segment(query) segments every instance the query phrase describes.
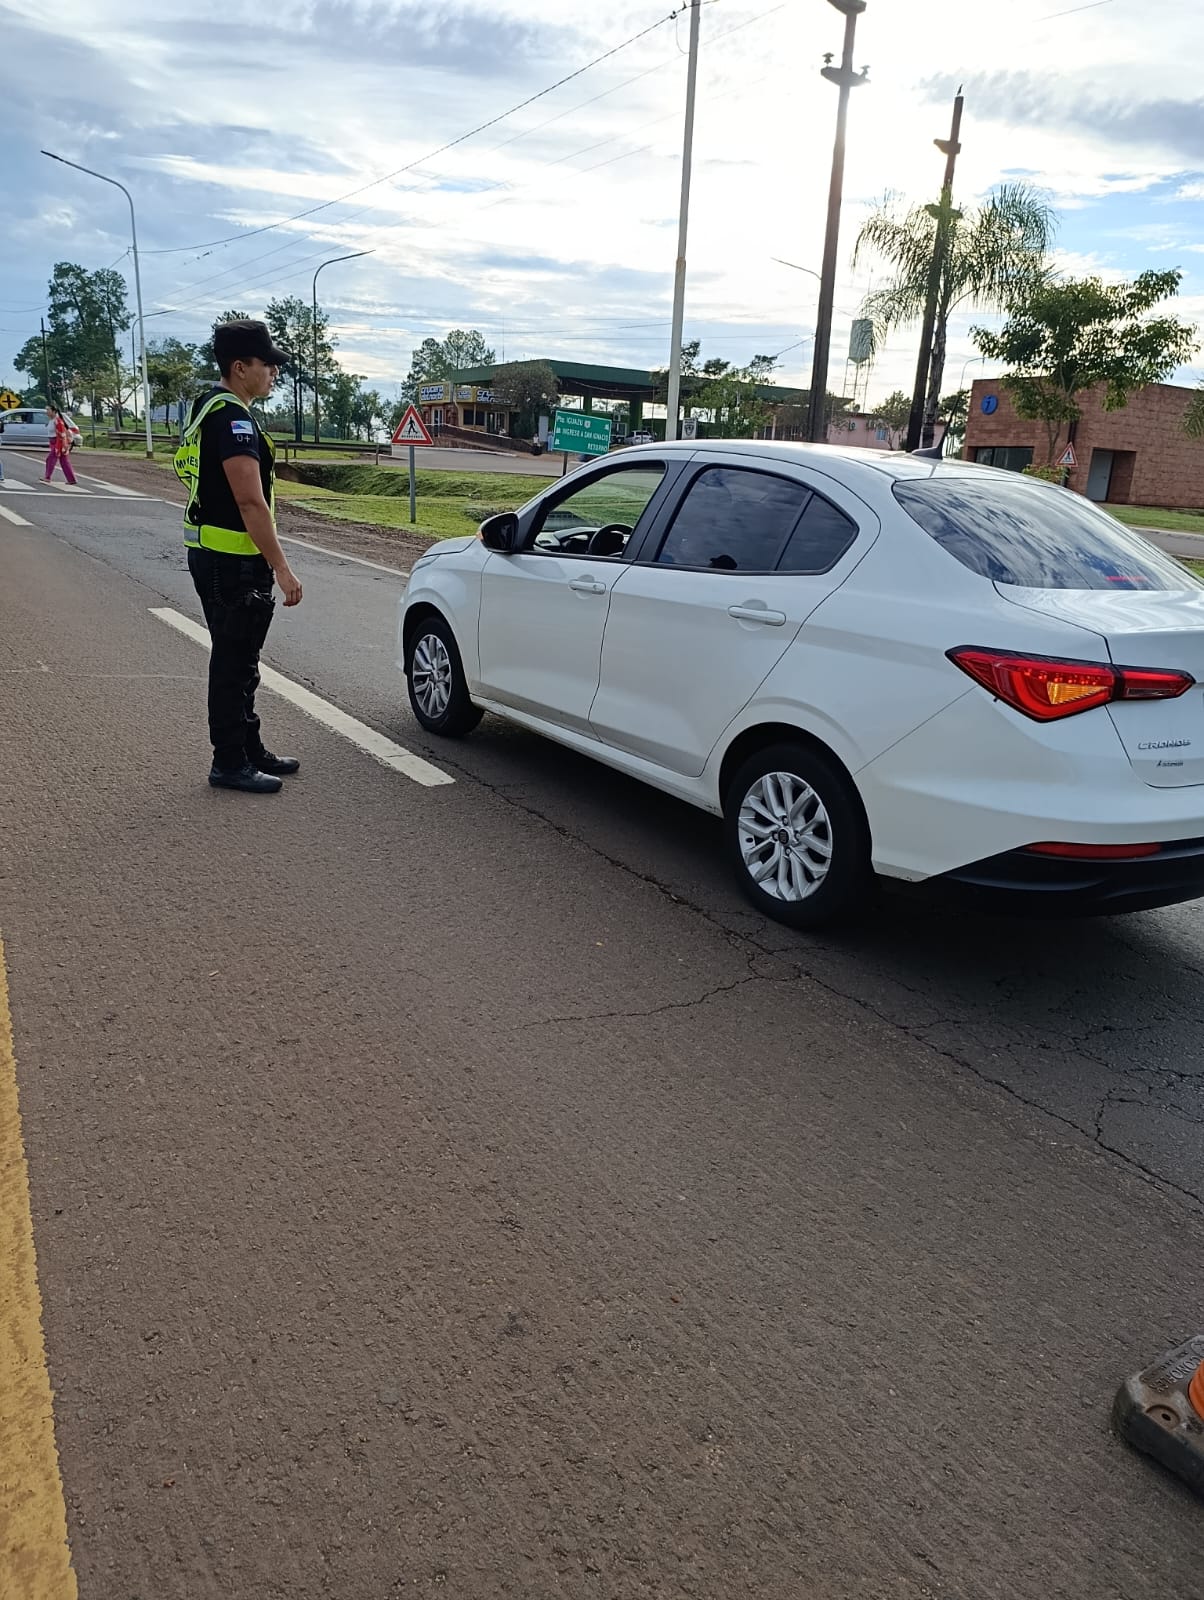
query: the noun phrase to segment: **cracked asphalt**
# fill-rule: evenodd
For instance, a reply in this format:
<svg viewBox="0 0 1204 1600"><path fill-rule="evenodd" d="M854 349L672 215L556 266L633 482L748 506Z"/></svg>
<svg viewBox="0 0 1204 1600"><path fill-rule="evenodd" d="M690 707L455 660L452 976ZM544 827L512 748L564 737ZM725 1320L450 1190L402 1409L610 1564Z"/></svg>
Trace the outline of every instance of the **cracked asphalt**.
<svg viewBox="0 0 1204 1600"><path fill-rule="evenodd" d="M870 925L835 938L800 938L752 914L724 876L715 820L491 718L459 746L429 742L411 721L392 656L398 577L297 547L305 604L276 618L267 659L284 673L453 774L454 786L423 790L269 697L270 742L303 758L303 774L274 802L249 802L204 787L203 654L149 614L164 603L196 617L173 512L159 503L37 491L3 500L32 526L0 525L0 901L69 1536L83 1600L553 1596L862 1597L1201 1597L1198 1505L1109 1434L1108 1408L1119 1380L1200 1326L1204 1191L1204 919L1195 905L1113 921L1044 925L952 915L891 895Z"/></svg>

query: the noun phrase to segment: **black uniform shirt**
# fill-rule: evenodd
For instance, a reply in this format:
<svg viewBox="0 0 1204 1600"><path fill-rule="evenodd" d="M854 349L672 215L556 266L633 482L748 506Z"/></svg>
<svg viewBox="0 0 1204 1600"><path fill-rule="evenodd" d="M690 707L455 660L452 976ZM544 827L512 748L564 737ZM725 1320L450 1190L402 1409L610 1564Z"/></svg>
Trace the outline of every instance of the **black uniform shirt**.
<svg viewBox="0 0 1204 1600"><path fill-rule="evenodd" d="M232 394L229 403L216 407L202 424L200 432L200 465L198 502L201 523L246 532L242 515L224 470L224 462L236 456L249 456L258 460L265 499L271 504L273 463L270 447L264 439L258 423ZM205 392L194 403L193 416L214 393L227 392L215 388Z"/></svg>

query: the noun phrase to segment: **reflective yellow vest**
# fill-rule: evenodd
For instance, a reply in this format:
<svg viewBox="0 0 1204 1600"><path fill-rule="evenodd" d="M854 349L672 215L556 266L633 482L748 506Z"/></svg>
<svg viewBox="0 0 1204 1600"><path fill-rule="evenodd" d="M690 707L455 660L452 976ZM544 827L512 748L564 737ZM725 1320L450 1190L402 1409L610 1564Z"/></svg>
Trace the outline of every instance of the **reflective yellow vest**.
<svg viewBox="0 0 1204 1600"><path fill-rule="evenodd" d="M180 445L173 458L175 473L188 491L184 526L186 547L207 549L231 555L252 556L261 554L248 533L202 522L199 503L201 427L206 418L219 407L230 404L247 417L252 415L238 398L227 391L220 391L208 399L185 428ZM274 516L274 440L260 429L257 436L266 444L269 454L269 503Z"/></svg>

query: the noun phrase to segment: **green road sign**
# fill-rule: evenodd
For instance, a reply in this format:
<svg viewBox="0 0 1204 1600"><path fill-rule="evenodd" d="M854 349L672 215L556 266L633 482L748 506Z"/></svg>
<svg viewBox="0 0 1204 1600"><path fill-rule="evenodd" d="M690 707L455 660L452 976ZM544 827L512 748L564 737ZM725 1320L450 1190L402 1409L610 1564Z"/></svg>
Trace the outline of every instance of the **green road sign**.
<svg viewBox="0 0 1204 1600"><path fill-rule="evenodd" d="M561 452L595 455L605 454L610 449L612 426L611 418L571 410L556 410L550 450Z"/></svg>

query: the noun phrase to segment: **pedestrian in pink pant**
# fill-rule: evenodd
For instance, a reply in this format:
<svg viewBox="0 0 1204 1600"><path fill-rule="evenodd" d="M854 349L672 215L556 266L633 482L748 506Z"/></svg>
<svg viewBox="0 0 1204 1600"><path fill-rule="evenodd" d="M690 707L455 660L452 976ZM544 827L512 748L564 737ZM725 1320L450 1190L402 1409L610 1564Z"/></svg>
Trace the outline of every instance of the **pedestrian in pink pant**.
<svg viewBox="0 0 1204 1600"><path fill-rule="evenodd" d="M56 462L61 464L64 476L70 485L75 485L76 480L69 456L72 439L70 430L66 421L56 407L49 404L46 408L47 421L51 429L44 481L50 483Z"/></svg>

